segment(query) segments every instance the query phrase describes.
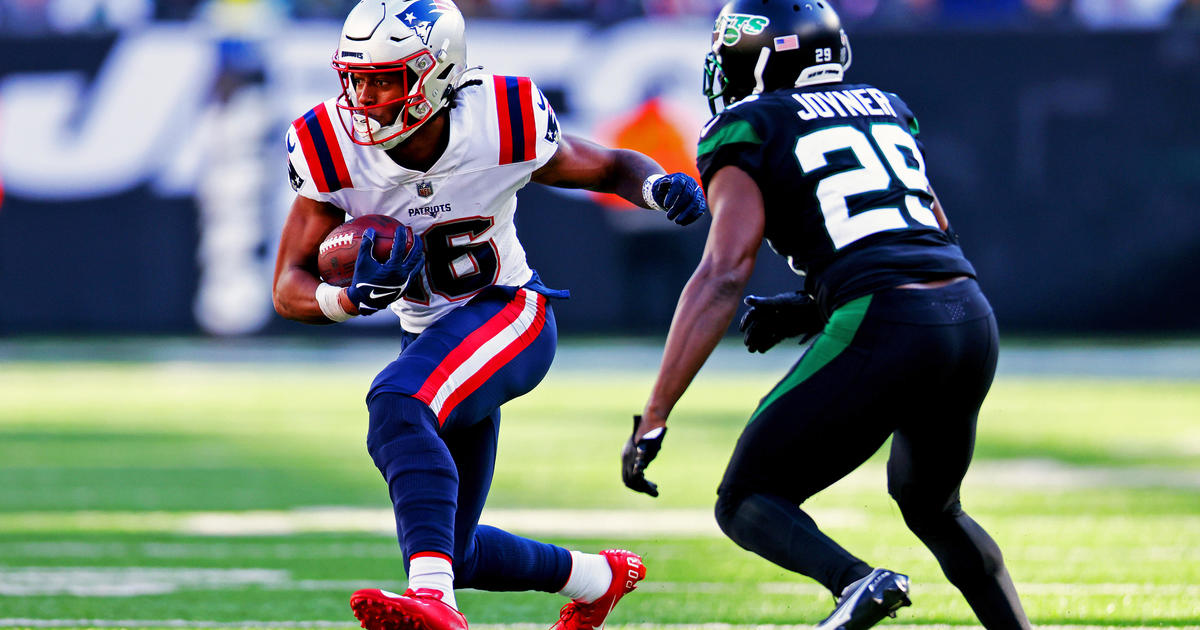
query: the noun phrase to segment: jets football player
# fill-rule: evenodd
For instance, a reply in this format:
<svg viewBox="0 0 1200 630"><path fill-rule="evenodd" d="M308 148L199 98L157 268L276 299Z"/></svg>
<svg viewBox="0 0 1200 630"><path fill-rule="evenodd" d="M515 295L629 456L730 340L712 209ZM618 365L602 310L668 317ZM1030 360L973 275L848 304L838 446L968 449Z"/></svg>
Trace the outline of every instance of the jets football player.
<svg viewBox="0 0 1200 630"><path fill-rule="evenodd" d="M466 619L457 611L454 588L557 591L570 598L554 627L569 630L602 627L609 610L646 575L638 555L620 549L585 555L478 524L493 472L501 404L533 389L548 370L556 347L556 327L550 300L567 296L546 286L529 266L515 230L516 192L530 182L614 193L685 225L704 214L706 203L697 183L682 173L664 174L659 164L637 152L609 149L560 131L553 109L534 83L526 77L486 75L467 65L463 16L450 0L362 0L347 16L332 63L342 82L342 94L316 106L295 121L286 136L291 184L298 193L283 229L274 277L274 306L283 317L308 323L332 323L390 308L404 327L400 355L377 376L369 391L367 449L388 484L409 586L402 594L367 588L353 594L350 607L366 629L466 629ZM387 214L412 229L417 238L407 253L398 238L388 261L372 257L373 231L365 233L352 280L346 289L322 283L315 268L319 243L349 215Z"/></svg>
<svg viewBox="0 0 1200 630"><path fill-rule="evenodd" d="M803 280L794 294L749 298L742 326L750 351L765 351L783 338L816 334L814 342L750 415L719 488L715 515L722 530L742 547L826 585L839 603L818 628L865 629L909 603L907 576L859 560L823 533L800 505L862 464L891 437L887 485L909 528L926 544L987 629L1030 627L997 545L961 508L958 489L971 459L978 411L991 384L997 360L997 329L993 314L928 182L917 120L902 99L869 85L843 82L852 55L838 16L826 0L733 0L719 12L705 69L705 91L715 116L702 130L697 160L714 218L702 260L684 289L673 319L657 380L623 454L623 478L632 489L658 495L643 473L661 446L667 417L731 322L763 238Z"/></svg>

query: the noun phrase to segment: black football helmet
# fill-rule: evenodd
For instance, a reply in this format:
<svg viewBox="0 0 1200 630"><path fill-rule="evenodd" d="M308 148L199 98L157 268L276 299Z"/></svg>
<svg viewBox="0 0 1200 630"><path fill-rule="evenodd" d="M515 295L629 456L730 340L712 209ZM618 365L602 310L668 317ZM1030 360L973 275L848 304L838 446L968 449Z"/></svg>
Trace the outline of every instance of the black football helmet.
<svg viewBox="0 0 1200 630"><path fill-rule="evenodd" d="M839 17L829 0L732 0L724 5L714 24L712 48L706 58L703 90L714 115L730 105L752 94L811 84L841 81L851 61L850 47Z"/></svg>

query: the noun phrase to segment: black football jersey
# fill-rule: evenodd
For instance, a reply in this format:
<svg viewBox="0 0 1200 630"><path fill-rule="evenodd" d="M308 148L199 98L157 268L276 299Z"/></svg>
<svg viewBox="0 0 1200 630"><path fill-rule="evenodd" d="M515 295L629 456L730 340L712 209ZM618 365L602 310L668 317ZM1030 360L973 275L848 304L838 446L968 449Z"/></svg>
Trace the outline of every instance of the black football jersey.
<svg viewBox="0 0 1200 630"><path fill-rule="evenodd" d="M833 83L776 91L746 98L708 122L700 137L697 160L705 190L716 172L726 165L738 166L755 180L764 197L766 242L805 278L805 289L819 301L827 314L847 301L891 286L957 275L974 276L974 270L956 243L939 228L933 210L916 118L899 97L864 84Z"/></svg>

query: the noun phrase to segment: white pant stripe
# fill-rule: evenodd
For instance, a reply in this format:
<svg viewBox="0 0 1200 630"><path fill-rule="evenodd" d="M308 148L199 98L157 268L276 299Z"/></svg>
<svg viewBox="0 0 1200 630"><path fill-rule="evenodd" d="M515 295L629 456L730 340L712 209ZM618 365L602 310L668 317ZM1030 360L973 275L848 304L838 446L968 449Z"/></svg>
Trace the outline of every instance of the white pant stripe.
<svg viewBox="0 0 1200 630"><path fill-rule="evenodd" d="M538 293L524 288L519 290L525 300L523 310L516 320L502 329L494 336L482 344L459 366L451 373L437 391L429 405L433 412L440 419L442 408L451 395L485 366L488 362L521 337L533 324L537 315L539 298Z"/></svg>

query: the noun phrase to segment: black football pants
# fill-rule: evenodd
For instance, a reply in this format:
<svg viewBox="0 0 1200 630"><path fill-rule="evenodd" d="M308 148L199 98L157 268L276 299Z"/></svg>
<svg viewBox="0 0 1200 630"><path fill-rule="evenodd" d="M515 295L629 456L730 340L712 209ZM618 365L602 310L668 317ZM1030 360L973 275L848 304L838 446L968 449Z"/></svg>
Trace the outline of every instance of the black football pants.
<svg viewBox="0 0 1200 630"><path fill-rule="evenodd" d="M946 576L962 593L986 629L1030 628L997 545L960 507L959 489L972 457L978 411L993 380L998 352L998 334L990 306L973 279L934 289L890 289L849 302L835 311L825 329L782 381L763 399L739 440L718 491L716 514L720 526L737 544L785 568L812 577L839 596L846 586L869 573L872 568L827 537L799 505L860 466L892 436L887 486L907 525L936 556Z"/></svg>

